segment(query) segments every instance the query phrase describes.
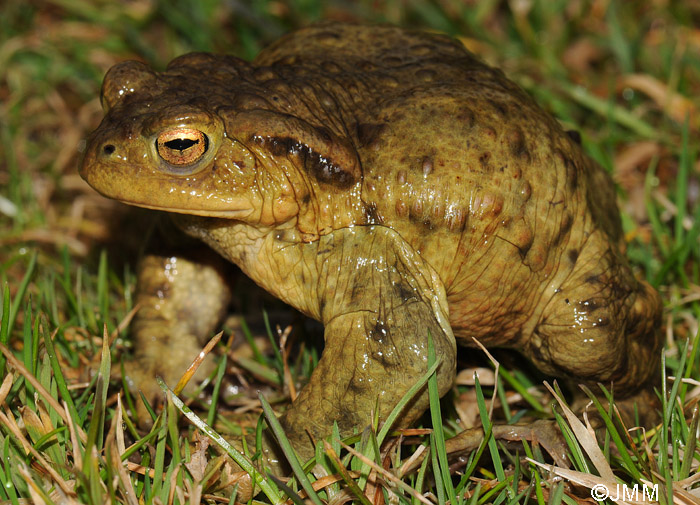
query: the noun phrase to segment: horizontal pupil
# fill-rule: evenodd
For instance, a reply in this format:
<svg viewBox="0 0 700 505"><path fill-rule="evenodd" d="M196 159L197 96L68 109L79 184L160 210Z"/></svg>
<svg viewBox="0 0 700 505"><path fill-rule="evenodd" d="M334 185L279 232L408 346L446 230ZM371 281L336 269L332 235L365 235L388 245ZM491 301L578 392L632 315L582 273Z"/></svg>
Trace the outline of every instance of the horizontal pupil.
<svg viewBox="0 0 700 505"><path fill-rule="evenodd" d="M195 140L184 138L176 139L163 143L166 147L173 150L177 150L181 152L192 147L193 146L199 143L199 139Z"/></svg>

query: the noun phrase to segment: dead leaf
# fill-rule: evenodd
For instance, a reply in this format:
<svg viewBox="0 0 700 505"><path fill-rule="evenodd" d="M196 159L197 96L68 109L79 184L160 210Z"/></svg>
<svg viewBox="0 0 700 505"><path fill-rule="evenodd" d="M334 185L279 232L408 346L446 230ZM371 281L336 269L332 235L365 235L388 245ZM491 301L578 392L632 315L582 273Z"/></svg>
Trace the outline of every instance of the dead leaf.
<svg viewBox="0 0 700 505"><path fill-rule="evenodd" d="M653 158L661 155L661 147L659 143L655 141L642 141L626 145L615 155L614 166L615 180L628 192L633 186L643 186L644 172L647 170L637 170L642 167L645 169Z"/></svg>
<svg viewBox="0 0 700 505"><path fill-rule="evenodd" d="M602 55L601 49L593 43L591 39L587 38L580 38L568 47L564 52L562 56L562 60L564 64L568 69L581 74L588 72L596 61L600 59Z"/></svg>
<svg viewBox="0 0 700 505"><path fill-rule="evenodd" d="M621 78L620 87L627 87L645 94L649 97L674 120L679 123L684 123L688 116L691 125L696 126L695 121L697 121L697 108L693 102L676 91L670 90L668 86L654 77L646 74L630 74Z"/></svg>

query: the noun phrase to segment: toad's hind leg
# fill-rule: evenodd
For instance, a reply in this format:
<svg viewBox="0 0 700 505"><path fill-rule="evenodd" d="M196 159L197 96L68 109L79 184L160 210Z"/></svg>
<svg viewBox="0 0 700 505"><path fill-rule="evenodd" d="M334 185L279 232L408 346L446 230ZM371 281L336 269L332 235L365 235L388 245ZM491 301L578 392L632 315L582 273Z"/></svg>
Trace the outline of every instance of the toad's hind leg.
<svg viewBox="0 0 700 505"><path fill-rule="evenodd" d="M134 360L125 365L128 380L135 389L139 389L150 402L162 393L155 379L156 375L162 377L170 387L174 388L179 378L201 351L203 345L212 334L223 315L230 299L230 289L225 277L225 265L222 259L209 250L193 251L172 256L146 255L139 262L137 302L140 308L135 317L132 329L135 341ZM201 381L213 368L213 360L208 357L199 369L191 384ZM144 412L139 401L139 418Z"/></svg>
<svg viewBox="0 0 700 505"><path fill-rule="evenodd" d="M598 391L597 382L608 386L612 381L616 398L629 397L651 384L659 364L659 354L662 342L660 328L661 304L658 294L645 282L636 280L621 253L600 236L601 231L591 234L579 254L569 254L567 260L574 263L571 267L572 272L549 302L525 350L530 357L548 373L571 378Z"/></svg>
<svg viewBox="0 0 700 505"><path fill-rule="evenodd" d="M398 402L428 369L428 340L431 335L437 358L441 361L437 373L440 395L451 387L455 372L456 343L448 322L445 292L437 275L393 230L378 226L338 230L307 247L309 258L317 267L320 317L325 326L325 346L322 357L309 382L281 420L297 450L304 458L313 454L309 436L320 439L331 434L334 422L338 423L341 435L346 436L369 425L375 413L384 420ZM424 412L428 405L427 389L423 389L404 410L395 427L407 426Z"/></svg>

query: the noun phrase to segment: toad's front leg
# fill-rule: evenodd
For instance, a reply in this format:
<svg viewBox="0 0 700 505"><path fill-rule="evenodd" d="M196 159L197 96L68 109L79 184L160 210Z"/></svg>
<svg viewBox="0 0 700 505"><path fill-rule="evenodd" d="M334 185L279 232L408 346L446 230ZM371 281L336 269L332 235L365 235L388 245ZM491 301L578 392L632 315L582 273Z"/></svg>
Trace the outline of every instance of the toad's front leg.
<svg viewBox="0 0 700 505"><path fill-rule="evenodd" d="M385 418L411 386L428 370L428 340L431 335L437 358L442 361L437 373L441 396L451 387L455 372L456 343L448 321L445 291L437 275L403 240L396 232L384 227L372 226L338 230L305 247L303 255L308 260L313 255L318 277L312 291L317 293L319 315L325 326L325 347L322 357L309 382L281 420L287 434L301 456L305 458L312 455L313 448L310 437L321 439L331 433L334 421L338 423L342 435L348 435L369 425L377 407L380 419ZM406 426L415 421L428 407L427 390L422 390L405 409L397 426Z"/></svg>

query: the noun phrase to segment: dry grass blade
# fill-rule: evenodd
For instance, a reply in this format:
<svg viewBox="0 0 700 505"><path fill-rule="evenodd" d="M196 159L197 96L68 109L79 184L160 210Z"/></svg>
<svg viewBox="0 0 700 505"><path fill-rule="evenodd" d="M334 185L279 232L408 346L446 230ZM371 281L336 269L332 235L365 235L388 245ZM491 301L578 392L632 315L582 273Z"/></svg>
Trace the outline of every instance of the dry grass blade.
<svg viewBox="0 0 700 505"><path fill-rule="evenodd" d="M2 385L0 385L0 406L4 403L7 396L13 384L13 375L10 373L8 373L3 381Z"/></svg>
<svg viewBox="0 0 700 505"><path fill-rule="evenodd" d="M179 395L183 390L189 381L196 372L203 361L209 353L220 340L223 335L223 331L221 331L209 340L209 341L199 354L193 361L184 373L173 390L176 395Z"/></svg>
<svg viewBox="0 0 700 505"><path fill-rule="evenodd" d="M698 505L700 502L700 495L698 494L693 495L692 492L687 491L681 487L680 482L673 482L672 486L673 488L673 503L677 505ZM642 478L642 483L648 486L654 485L652 483ZM694 490L696 493L700 490L696 489Z"/></svg>
<svg viewBox="0 0 700 505"><path fill-rule="evenodd" d="M128 505L138 505L138 501L136 493L124 463L121 458L125 448L122 429L118 429L122 426L122 413L120 397L118 397L118 407L116 410L116 414L113 418L106 439L105 448L107 459L110 463L111 467L116 471L122 491Z"/></svg>
<svg viewBox="0 0 700 505"><path fill-rule="evenodd" d="M168 499L167 505L173 505L175 496L175 494L180 488L177 483L178 476L181 470L182 466L179 462L175 467L174 471L172 473L170 480L170 487ZM185 503L184 495L179 503Z"/></svg>
<svg viewBox="0 0 700 505"><path fill-rule="evenodd" d="M76 468L83 468L82 450L78 436L76 430L76 425L73 421L70 415L70 411L65 401L64 402L64 410L66 413L67 419L66 424L67 424L73 449L73 457Z"/></svg>
<svg viewBox="0 0 700 505"><path fill-rule="evenodd" d="M283 332L278 325L277 330L279 338L279 345L283 360L284 381L284 385L288 388L291 401L295 400L297 396L296 387L294 383L289 365L289 356L290 350L287 345L287 341L292 330L292 326L287 326Z"/></svg>
<svg viewBox="0 0 700 505"><path fill-rule="evenodd" d="M423 445L419 445L412 455L402 464L398 471L398 476L402 476L413 469L418 467L422 461L428 446Z"/></svg>
<svg viewBox="0 0 700 505"><path fill-rule="evenodd" d="M697 126L694 122L697 118L697 109L694 103L686 97L677 92L672 91L667 85L650 75L642 74L630 74L622 78L621 85L637 90L647 95L661 108L666 111L671 118L678 123L683 123L689 116L693 127Z"/></svg>
<svg viewBox="0 0 700 505"><path fill-rule="evenodd" d="M373 461L341 441L339 441L340 445L350 453L372 469L384 477L386 480L391 482L413 496L420 501L427 505L434 505L432 502L398 478L393 474L377 464Z"/></svg>
<svg viewBox="0 0 700 505"><path fill-rule="evenodd" d="M43 490L41 490L32 477L25 466L26 465L20 464L18 467L18 471L26 483L31 497L32 503L36 505L45 505L46 503L43 497Z"/></svg>
<svg viewBox="0 0 700 505"><path fill-rule="evenodd" d="M68 411L62 407L41 384L35 376L30 372L26 368L11 352L5 345L0 344L0 351L6 358L8 363L30 383L37 391L40 395L58 414L67 425L69 419L66 413ZM81 427L77 426L77 430L81 440L84 442L87 440L87 436Z"/></svg>
<svg viewBox="0 0 700 505"><path fill-rule="evenodd" d="M494 366L494 386L497 384L499 373L500 364L486 348L484 345L475 338L471 338L475 343L484 353L492 363ZM491 399L489 406L489 410L488 415L489 419L493 419L493 412L494 406L496 402L497 392L498 391L497 387L494 387Z"/></svg>
<svg viewBox="0 0 700 505"><path fill-rule="evenodd" d="M618 497L623 495L617 492L620 486L613 476L612 480L581 472L562 468L552 465L544 464L536 461L530 458L524 458L529 462L534 464L570 481L587 488L594 492L598 491L601 495L616 490L611 494L616 494ZM614 502L624 505L642 505L656 503L656 502L645 500L625 500L619 499Z"/></svg>
<svg viewBox="0 0 700 505"><path fill-rule="evenodd" d="M4 412L0 411L0 421L14 436L21 444L25 450L33 456L41 467L50 475L53 480L66 494L73 495L73 491L72 486L67 483L54 469L52 465L26 440L19 427L16 423L12 415L7 416Z"/></svg>
<svg viewBox="0 0 700 505"><path fill-rule="evenodd" d="M549 384L545 382L545 386L557 401L565 416L577 439L595 467L603 479L611 482L615 482L615 476L609 464L600 448L594 435L584 425L581 421L557 394Z"/></svg>

